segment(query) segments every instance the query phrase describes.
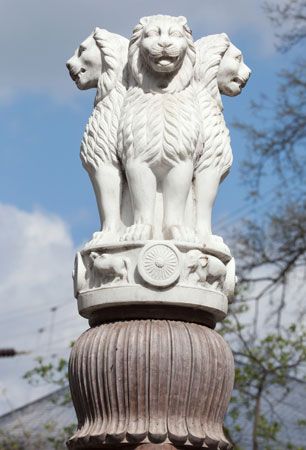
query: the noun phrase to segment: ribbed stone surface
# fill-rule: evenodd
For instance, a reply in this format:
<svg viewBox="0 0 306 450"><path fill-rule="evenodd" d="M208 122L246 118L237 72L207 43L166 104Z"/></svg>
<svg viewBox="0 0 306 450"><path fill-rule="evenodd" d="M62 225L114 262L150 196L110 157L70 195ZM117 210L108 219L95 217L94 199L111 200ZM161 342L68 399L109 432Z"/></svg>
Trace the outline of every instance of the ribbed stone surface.
<svg viewBox="0 0 306 450"><path fill-rule="evenodd" d="M223 433L222 424L233 386L234 370L232 354L228 346L220 335L205 326L183 322L156 320L139 320L104 324L88 330L78 339L73 348L70 361L70 385L79 423L78 430L68 443L69 448L101 448L108 444L118 447L131 443L172 443L177 446L195 445L199 447L227 449L231 448Z"/></svg>

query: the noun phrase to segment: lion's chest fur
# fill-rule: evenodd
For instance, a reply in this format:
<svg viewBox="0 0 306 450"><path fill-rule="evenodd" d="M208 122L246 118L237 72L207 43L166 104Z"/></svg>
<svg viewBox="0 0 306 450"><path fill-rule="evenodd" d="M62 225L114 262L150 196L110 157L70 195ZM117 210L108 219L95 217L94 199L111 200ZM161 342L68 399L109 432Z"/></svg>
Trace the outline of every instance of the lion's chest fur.
<svg viewBox="0 0 306 450"><path fill-rule="evenodd" d="M163 163L168 166L175 166L180 160L192 159L195 155L200 133L199 110L197 99L192 86L190 86L181 92L177 93L145 93L142 89L137 87L129 90L126 96L121 120L119 153L124 163L131 158L146 162L151 165Z"/></svg>
<svg viewBox="0 0 306 450"><path fill-rule="evenodd" d="M118 164L117 155L117 143L120 114L120 110L122 106L125 92L125 89L121 83L118 83L95 107L90 117L85 129L81 145L80 157L85 168L89 172L97 170L100 165L106 163Z"/></svg>

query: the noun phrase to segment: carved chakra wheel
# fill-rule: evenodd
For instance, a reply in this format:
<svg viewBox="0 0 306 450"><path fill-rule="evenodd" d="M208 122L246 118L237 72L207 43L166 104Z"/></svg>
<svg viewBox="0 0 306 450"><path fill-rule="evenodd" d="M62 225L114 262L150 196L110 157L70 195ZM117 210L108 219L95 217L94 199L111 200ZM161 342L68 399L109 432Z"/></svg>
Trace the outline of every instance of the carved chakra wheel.
<svg viewBox="0 0 306 450"><path fill-rule="evenodd" d="M223 420L233 387L234 369L232 353L221 335L213 330L215 324L226 316L228 300L232 297L235 284L235 264L229 249L219 237L209 234L212 203L217 194L218 185L228 172L232 162L229 134L223 119L221 94L234 96L239 94L248 80L251 71L244 63L240 52L224 33L204 37L194 42L185 17L158 16L144 17L135 28L130 42L122 36L97 28L84 41L66 64L72 78L80 90L97 88L93 112L86 126L81 146L81 160L93 184L102 227L76 256L74 272L74 288L80 314L89 319L90 328L79 337L72 349L69 365L69 383L78 421L77 429L66 445L71 449L147 449L186 448L228 449L232 447L223 430Z"/></svg>
<svg viewBox="0 0 306 450"><path fill-rule="evenodd" d="M138 264L138 270L144 281L151 285L159 287L164 287L169 286L175 282L179 278L181 271L181 265L179 253L174 245L170 243L161 243L156 242L152 243L148 243L140 252Z"/></svg>

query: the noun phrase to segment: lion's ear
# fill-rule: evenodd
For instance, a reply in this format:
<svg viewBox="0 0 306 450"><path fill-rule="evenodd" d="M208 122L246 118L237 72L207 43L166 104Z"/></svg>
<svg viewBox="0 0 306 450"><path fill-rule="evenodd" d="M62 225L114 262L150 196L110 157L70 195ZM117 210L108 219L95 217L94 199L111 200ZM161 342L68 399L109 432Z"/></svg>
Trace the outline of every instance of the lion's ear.
<svg viewBox="0 0 306 450"><path fill-rule="evenodd" d="M149 21L149 17L145 16L146 17L142 17L139 22L139 24L143 26L147 25L148 21Z"/></svg>
<svg viewBox="0 0 306 450"><path fill-rule="evenodd" d="M180 24L184 26L187 24L187 20L185 16L178 16L177 19Z"/></svg>
<svg viewBox="0 0 306 450"><path fill-rule="evenodd" d="M227 34L223 32L223 33L220 34L221 37L230 42L230 40Z"/></svg>
<svg viewBox="0 0 306 450"><path fill-rule="evenodd" d="M178 17L177 18L178 22L181 26L182 25L186 32L189 32L187 33L192 34L192 32L187 23L187 20L185 16L180 16Z"/></svg>
<svg viewBox="0 0 306 450"><path fill-rule="evenodd" d="M180 16L176 18L178 19L177 20L179 24L183 27L185 31L191 35L192 35L192 31L189 27L187 23L187 20L185 16Z"/></svg>

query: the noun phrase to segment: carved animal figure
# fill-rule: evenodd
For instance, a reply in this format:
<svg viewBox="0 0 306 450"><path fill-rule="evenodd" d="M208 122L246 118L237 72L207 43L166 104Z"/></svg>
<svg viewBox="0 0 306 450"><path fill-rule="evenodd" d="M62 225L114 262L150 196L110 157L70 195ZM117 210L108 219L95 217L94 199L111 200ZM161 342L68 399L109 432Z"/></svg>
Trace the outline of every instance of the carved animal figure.
<svg viewBox="0 0 306 450"><path fill-rule="evenodd" d="M194 182L196 203L196 227L198 238L208 246L216 247L227 252L227 248L222 242L221 238L212 235L211 224L212 208L215 200L219 185L229 172L232 162L232 152L229 133L224 120L222 103L220 93L227 95L234 96L239 94L247 82L251 72L249 68L244 64L241 51L231 44L227 35L223 33L202 38L195 43L197 51L197 63L195 69L195 81L198 87L198 97L200 105L203 134L203 147L195 166L195 178Z"/></svg>
<svg viewBox="0 0 306 450"><path fill-rule="evenodd" d="M204 255L201 251L197 250L192 250L187 253L185 263L185 268L184 281L190 284L208 284L212 287L218 289L222 289L223 287L226 276L226 268L224 264L217 258L211 255Z"/></svg>
<svg viewBox="0 0 306 450"><path fill-rule="evenodd" d="M230 302L233 300L235 291L235 287L237 282L237 279L235 265L235 259L232 257L230 261L227 263L226 268L226 277L224 282L223 291L224 293L227 297Z"/></svg>
<svg viewBox="0 0 306 450"><path fill-rule="evenodd" d="M232 161L229 133L224 121L220 93L233 96L240 93L250 74L249 68L244 64L240 50L233 46L225 34L208 36L193 43L191 33L184 17L152 16L143 18L135 28L128 48L128 40L120 36L98 28L82 43L67 63L70 75L80 89L97 88L94 110L86 127L81 146L81 158L92 182L98 206L102 230L94 234L93 240L87 244L86 248L111 240L118 240L122 232L121 207L130 208L125 196L121 196L124 178L120 169L122 163L124 168L133 207L133 224L126 231L123 240L144 240L152 238L155 209L156 191L163 194L163 238L187 241L200 241L210 247L229 252L221 238L212 235L211 224L211 213L219 185L229 171ZM196 208L196 226L191 229L184 222L186 200L193 183Z"/></svg>
<svg viewBox="0 0 306 450"><path fill-rule="evenodd" d="M164 211L163 220L164 237L187 241L195 239L194 231L184 226L184 215L186 202L193 176L194 159L200 142L200 114L196 91L192 83L196 54L190 30L184 17L159 16L143 17L135 28L130 42L128 58L129 76L129 88L124 101L119 134L119 154L124 166L132 199L134 215L134 224L127 229L124 240L142 240L152 238L152 232L156 194L157 189L162 190Z"/></svg>
<svg viewBox="0 0 306 450"><path fill-rule="evenodd" d="M130 277L130 262L129 258L114 255L110 254L99 254L96 252L91 252L89 257L90 257L91 262L90 266L96 276L101 276L110 275L114 277L112 283L120 281L129 282L131 278Z"/></svg>
<svg viewBox="0 0 306 450"><path fill-rule="evenodd" d="M86 275L86 268L85 266L81 255L78 251L75 257L74 266L74 267L72 275L74 288L74 295L76 299L78 295L81 290L86 289L87 284Z"/></svg>
<svg viewBox="0 0 306 450"><path fill-rule="evenodd" d="M245 86L251 74L251 70L244 62L243 56L241 51L231 43L230 43L228 47L221 60L218 71L217 77L218 87L221 93L228 96L236 96L240 94Z"/></svg>
<svg viewBox="0 0 306 450"><path fill-rule="evenodd" d="M81 145L80 155L84 167L88 173L94 188L101 222L101 232L94 235L95 241L103 242L107 240L117 240L121 225L120 214L121 188L122 178L117 155L117 136L119 121L123 100L126 90L126 83L124 70L127 59L128 40L123 37L97 27L92 34L82 42L74 54L67 62L67 67L78 88L82 90L93 88L97 88L93 112L86 127Z"/></svg>

